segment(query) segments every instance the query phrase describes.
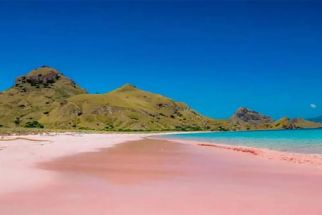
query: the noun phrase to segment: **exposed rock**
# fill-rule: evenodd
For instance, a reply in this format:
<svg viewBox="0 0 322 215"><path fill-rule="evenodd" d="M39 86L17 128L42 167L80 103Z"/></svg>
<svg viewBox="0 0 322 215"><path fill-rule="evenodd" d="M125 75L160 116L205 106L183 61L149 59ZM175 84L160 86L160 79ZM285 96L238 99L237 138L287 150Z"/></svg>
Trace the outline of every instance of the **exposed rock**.
<svg viewBox="0 0 322 215"><path fill-rule="evenodd" d="M230 121L235 124L246 124L244 123L253 124L259 124L272 123L273 121L272 117L266 116L257 112L244 107L240 107L231 118Z"/></svg>
<svg viewBox="0 0 322 215"><path fill-rule="evenodd" d="M63 103L68 98L75 95L87 93L81 88L68 78L55 69L47 66L42 66L16 79L15 85L11 88L3 92L0 96L0 120L3 124L4 127L13 127L26 125L32 119L40 122L42 116L46 116L49 117L51 111L55 106L56 104Z"/></svg>
<svg viewBox="0 0 322 215"><path fill-rule="evenodd" d="M58 71L52 68L48 67L41 67L39 68L34 70L29 73L25 76L20 77L16 79L16 86L21 86L19 85L28 83L33 86L35 86L41 84L46 85L55 83L61 76L60 75Z"/></svg>

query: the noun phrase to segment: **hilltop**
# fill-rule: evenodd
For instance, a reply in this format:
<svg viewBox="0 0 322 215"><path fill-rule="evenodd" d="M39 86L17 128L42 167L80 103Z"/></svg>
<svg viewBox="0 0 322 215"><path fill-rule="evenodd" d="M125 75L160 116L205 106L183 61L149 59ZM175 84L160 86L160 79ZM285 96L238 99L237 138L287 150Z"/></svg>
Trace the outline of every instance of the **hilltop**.
<svg viewBox="0 0 322 215"><path fill-rule="evenodd" d="M230 119L226 120L218 120L206 117L197 112L184 103L175 101L167 97L142 90L133 85L129 84L124 85L119 88L104 94L89 94L72 80L64 75L56 69L46 66L41 66L16 79L14 86L0 94L0 127L9 128L36 128L59 129L75 129L109 131L167 131L171 130L182 131L217 130L246 130L269 129L286 129L322 127L320 123L313 122L302 119L292 119L284 118L276 122L270 117L244 107L238 109Z"/></svg>
<svg viewBox="0 0 322 215"><path fill-rule="evenodd" d="M68 98L75 95L87 93L86 91L75 84L76 83L54 69L46 66L42 66L16 79L15 84L13 87L5 91L0 94L0 125L3 127L33 127L32 123L36 123L43 115L48 115L56 104L63 102Z"/></svg>

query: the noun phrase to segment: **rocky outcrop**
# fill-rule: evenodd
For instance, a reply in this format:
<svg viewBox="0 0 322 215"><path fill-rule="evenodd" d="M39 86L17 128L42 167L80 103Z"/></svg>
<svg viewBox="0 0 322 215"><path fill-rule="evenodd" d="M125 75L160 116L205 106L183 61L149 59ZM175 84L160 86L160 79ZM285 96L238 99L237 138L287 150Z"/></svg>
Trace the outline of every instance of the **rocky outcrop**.
<svg viewBox="0 0 322 215"><path fill-rule="evenodd" d="M271 117L261 114L257 112L244 107L240 107L230 119L230 122L232 126L233 127L237 130L246 130L255 129L268 128L269 126L273 121Z"/></svg>
<svg viewBox="0 0 322 215"><path fill-rule="evenodd" d="M47 66L43 66L33 70L30 72L16 79L15 85L9 89L3 92L0 96L0 120L4 127L18 127L27 125L30 126L36 125L36 123L43 115L48 116L51 111L57 104L64 103L69 97L80 94L86 93L86 91L78 86L71 80L55 69Z"/></svg>
<svg viewBox="0 0 322 215"><path fill-rule="evenodd" d="M31 72L25 76L22 76L16 79L16 86L18 86L22 84L27 84L27 83L33 86L39 85L43 84L44 85L52 84L56 82L61 77L58 71L49 67L41 67Z"/></svg>
<svg viewBox="0 0 322 215"><path fill-rule="evenodd" d="M271 117L267 116L264 115L257 112L244 107L240 108L239 108L232 117L230 121L238 123L236 122L254 123L269 123L273 122L273 119Z"/></svg>

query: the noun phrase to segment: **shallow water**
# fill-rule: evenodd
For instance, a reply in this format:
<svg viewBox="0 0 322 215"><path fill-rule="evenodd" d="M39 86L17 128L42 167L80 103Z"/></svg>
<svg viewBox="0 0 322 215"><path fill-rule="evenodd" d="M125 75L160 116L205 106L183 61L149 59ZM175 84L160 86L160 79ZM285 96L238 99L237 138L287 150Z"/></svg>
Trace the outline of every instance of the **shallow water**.
<svg viewBox="0 0 322 215"><path fill-rule="evenodd" d="M301 153L312 154L318 154L322 155L322 129L305 129L301 130L285 130L263 131L245 131L223 132L195 133L184 134L166 135L167 138L181 139L185 139L208 142L213 142L219 144L223 144L243 146L264 148L268 149L281 151Z"/></svg>

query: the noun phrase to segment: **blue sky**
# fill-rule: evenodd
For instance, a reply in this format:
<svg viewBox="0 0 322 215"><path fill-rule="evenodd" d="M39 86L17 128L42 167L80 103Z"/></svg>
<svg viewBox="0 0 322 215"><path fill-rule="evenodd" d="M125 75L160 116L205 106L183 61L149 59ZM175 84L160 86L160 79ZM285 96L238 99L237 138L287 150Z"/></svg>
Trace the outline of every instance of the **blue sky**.
<svg viewBox="0 0 322 215"><path fill-rule="evenodd" d="M131 83L143 89L159 93L180 101L186 102L193 108L206 115L219 118L229 117L239 106L246 106L277 118L287 115L293 117L309 117L322 114L322 2L316 2L249 2L187 2L181 1L143 2L85 2L69 1L47 2L28 1L19 3L11 2L0 2L0 91L13 85L14 79L34 68L43 65L49 65L55 67L92 93L104 93L126 83Z"/></svg>

